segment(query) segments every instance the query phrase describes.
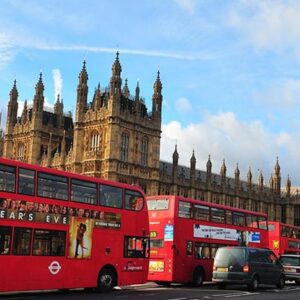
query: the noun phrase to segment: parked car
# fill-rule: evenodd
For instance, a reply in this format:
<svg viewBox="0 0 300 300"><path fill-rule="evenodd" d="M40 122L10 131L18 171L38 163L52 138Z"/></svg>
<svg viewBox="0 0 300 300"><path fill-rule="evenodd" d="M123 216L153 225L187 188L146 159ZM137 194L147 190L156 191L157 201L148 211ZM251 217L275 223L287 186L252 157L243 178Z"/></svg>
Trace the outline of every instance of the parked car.
<svg viewBox="0 0 300 300"><path fill-rule="evenodd" d="M285 284L285 276L283 267L276 255L271 250L247 247L219 247L214 260L213 273L213 281L217 283L218 288L225 288L229 284L246 284L251 291L257 291L259 284L276 285L276 287L282 289Z"/></svg>
<svg viewBox="0 0 300 300"><path fill-rule="evenodd" d="M284 268L285 274L285 279L288 280L295 281L296 285L300 285L300 255L292 254L282 254L279 259Z"/></svg>

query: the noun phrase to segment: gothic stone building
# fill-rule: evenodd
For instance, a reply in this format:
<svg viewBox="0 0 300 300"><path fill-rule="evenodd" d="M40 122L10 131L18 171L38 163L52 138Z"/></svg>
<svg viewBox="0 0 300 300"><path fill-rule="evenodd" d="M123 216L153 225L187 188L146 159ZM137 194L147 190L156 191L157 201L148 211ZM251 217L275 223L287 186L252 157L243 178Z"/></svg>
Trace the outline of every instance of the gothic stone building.
<svg viewBox="0 0 300 300"><path fill-rule="evenodd" d="M138 83L134 95L130 94L126 79L122 87L121 68L118 52L112 67L112 74L108 88L101 89L99 84L94 93L92 99L88 102L88 75L85 61L80 73L77 88L76 112L74 121L70 114L65 114L63 108L63 101L58 97L54 106L54 111L48 111L44 109L44 86L41 73L36 86L31 108L25 103L21 117L17 117L18 105L18 92L15 80L9 98L5 134L0 133L0 154L7 158L22 160L26 162L102 178L139 185L150 195L159 194L175 194L222 204L258 211L267 212L271 220L280 220L287 223L300 225L298 202L298 196L291 195L291 183L288 177L285 192L281 192L281 184L280 167L277 159L274 169L274 173L270 179L269 187L265 186L262 173L258 179L258 184L253 183L250 168L247 175L247 181L240 180L240 172L238 166L235 171L234 178L227 178L225 160L219 174L212 173L212 164L209 156L206 171L196 170L196 159L193 152L189 167L179 165L179 156L176 145L172 163L160 161L160 147L162 108L162 85L159 72L154 83L152 101L152 111L149 113L141 95Z"/></svg>

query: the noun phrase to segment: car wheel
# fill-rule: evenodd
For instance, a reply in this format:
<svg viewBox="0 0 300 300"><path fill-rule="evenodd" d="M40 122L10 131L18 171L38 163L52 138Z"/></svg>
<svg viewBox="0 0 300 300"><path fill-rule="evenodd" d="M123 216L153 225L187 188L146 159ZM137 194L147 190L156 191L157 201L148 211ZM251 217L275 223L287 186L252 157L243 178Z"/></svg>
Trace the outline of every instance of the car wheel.
<svg viewBox="0 0 300 300"><path fill-rule="evenodd" d="M259 283L259 280L257 276L254 276L251 282L248 286L249 290L254 292L257 291Z"/></svg>
<svg viewBox="0 0 300 300"><path fill-rule="evenodd" d="M222 283L224 282L220 283L217 283L218 290L219 289L226 289L226 283Z"/></svg>
<svg viewBox="0 0 300 300"><path fill-rule="evenodd" d="M282 289L284 287L285 283L285 279L283 275L281 275L278 282L276 286L278 289Z"/></svg>

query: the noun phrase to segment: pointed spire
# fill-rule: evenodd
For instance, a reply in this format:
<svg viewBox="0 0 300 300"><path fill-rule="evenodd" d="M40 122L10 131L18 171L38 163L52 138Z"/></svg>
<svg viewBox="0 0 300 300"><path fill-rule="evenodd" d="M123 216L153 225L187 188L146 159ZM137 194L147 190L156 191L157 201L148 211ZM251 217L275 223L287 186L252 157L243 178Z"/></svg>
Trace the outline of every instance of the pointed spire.
<svg viewBox="0 0 300 300"><path fill-rule="evenodd" d="M113 65L112 66L112 75L115 76L120 76L121 71L122 71L121 65L119 59L119 53L117 50L115 61Z"/></svg>
<svg viewBox="0 0 300 300"><path fill-rule="evenodd" d="M128 81L126 77L125 82L125 84L123 88L123 94L127 99L130 95L130 92L128 86Z"/></svg>
<svg viewBox="0 0 300 300"><path fill-rule="evenodd" d="M264 178L262 174L262 170L260 170L260 174L258 180L258 184L260 188L262 188L264 184Z"/></svg>
<svg viewBox="0 0 300 300"><path fill-rule="evenodd" d="M249 165L249 169L247 175L247 181L248 185L250 185L251 187L252 183L252 175L251 168Z"/></svg>
<svg viewBox="0 0 300 300"><path fill-rule="evenodd" d="M208 160L206 165L207 173L211 173L212 171L212 167L211 158L209 154Z"/></svg>
<svg viewBox="0 0 300 300"><path fill-rule="evenodd" d="M44 96L43 94L44 90L44 86L42 78L42 74L40 71L39 78L39 79L35 87L35 91L36 91L34 96L33 103L33 112L40 112L40 114L43 110L44 100Z"/></svg>
<svg viewBox="0 0 300 300"><path fill-rule="evenodd" d="M21 117L21 123L23 123L23 124L27 122L28 109L27 108L27 100L25 100L23 109Z"/></svg>
<svg viewBox="0 0 300 300"><path fill-rule="evenodd" d="M223 162L221 168L220 173L222 177L226 177L226 173L227 169L225 163L225 159L223 159Z"/></svg>
<svg viewBox="0 0 300 300"><path fill-rule="evenodd" d="M154 89L154 93L160 94L162 89L162 84L160 78L160 72L158 69L156 80L153 87Z"/></svg>
<svg viewBox="0 0 300 300"><path fill-rule="evenodd" d="M279 176L280 174L280 168L278 160L278 156L277 155L276 162L274 168L274 172L275 176Z"/></svg>
<svg viewBox="0 0 300 300"><path fill-rule="evenodd" d="M135 91L135 99L137 102L140 98L140 94L139 81L137 81L137 85Z"/></svg>
<svg viewBox="0 0 300 300"><path fill-rule="evenodd" d="M44 86L42 78L42 72L40 72L39 77L39 79L36 85L36 95L43 95L44 90Z"/></svg>
<svg viewBox="0 0 300 300"><path fill-rule="evenodd" d="M190 160L191 169L194 170L195 170L196 163L196 159L194 153L194 149Z"/></svg>
<svg viewBox="0 0 300 300"><path fill-rule="evenodd" d="M238 179L239 179L240 173L239 167L237 162L236 166L235 173L235 178Z"/></svg>
<svg viewBox="0 0 300 300"><path fill-rule="evenodd" d="M288 175L286 183L286 192L288 196L290 195L291 191L291 181L289 177L289 175Z"/></svg>
<svg viewBox="0 0 300 300"><path fill-rule="evenodd" d="M86 68L86 62L84 59L82 69L79 75L79 84L86 84L88 80L88 74Z"/></svg>
<svg viewBox="0 0 300 300"><path fill-rule="evenodd" d="M177 151L177 145L176 143L175 148L173 155L173 165L178 165L179 155Z"/></svg>
<svg viewBox="0 0 300 300"><path fill-rule="evenodd" d="M14 80L14 83L12 88L10 92L10 100L15 101L17 101L18 96L18 92L16 84L16 80Z"/></svg>
<svg viewBox="0 0 300 300"><path fill-rule="evenodd" d="M93 105L94 104L93 106L94 110L99 110L101 107L101 92L100 83L98 83L98 85L96 89L95 90L94 101Z"/></svg>

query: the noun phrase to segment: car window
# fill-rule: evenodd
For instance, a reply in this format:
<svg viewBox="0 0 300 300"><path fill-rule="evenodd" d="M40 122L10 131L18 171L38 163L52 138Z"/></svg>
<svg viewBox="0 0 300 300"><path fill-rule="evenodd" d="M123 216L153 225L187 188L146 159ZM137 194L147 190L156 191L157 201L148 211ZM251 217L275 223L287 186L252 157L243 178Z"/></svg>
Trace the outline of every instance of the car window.
<svg viewBox="0 0 300 300"><path fill-rule="evenodd" d="M246 249L242 248L219 248L217 251L215 259L215 264L218 265L222 265L226 266L238 264L243 265L246 259Z"/></svg>
<svg viewBox="0 0 300 300"><path fill-rule="evenodd" d="M300 266L300 257L283 256L280 257L280 262L285 265Z"/></svg>

